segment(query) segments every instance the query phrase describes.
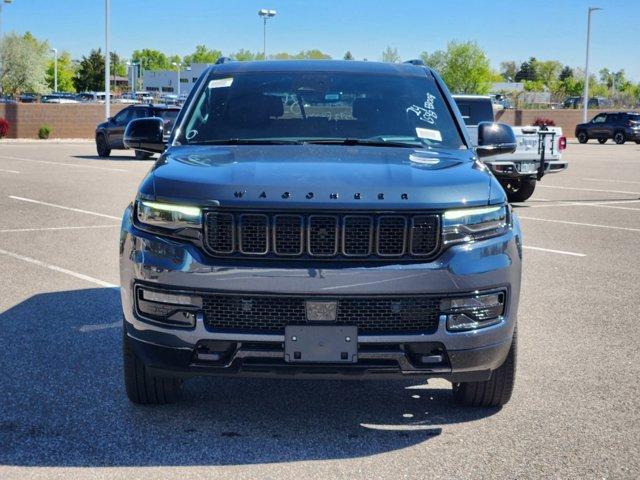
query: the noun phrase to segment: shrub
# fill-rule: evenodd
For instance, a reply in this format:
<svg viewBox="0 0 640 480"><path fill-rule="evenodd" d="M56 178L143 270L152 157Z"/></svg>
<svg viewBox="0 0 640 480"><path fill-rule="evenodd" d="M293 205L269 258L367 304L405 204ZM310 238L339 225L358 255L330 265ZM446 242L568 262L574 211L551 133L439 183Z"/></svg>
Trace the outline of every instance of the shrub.
<svg viewBox="0 0 640 480"><path fill-rule="evenodd" d="M52 130L50 126L46 125L42 125L44 126L41 126L38 132L38 138L41 139L48 139L50 135Z"/></svg>
<svg viewBox="0 0 640 480"><path fill-rule="evenodd" d="M554 126L556 125L554 120L547 118L542 117L538 117L533 121L533 126L540 126L538 127L545 126Z"/></svg>
<svg viewBox="0 0 640 480"><path fill-rule="evenodd" d="M0 138L4 137L8 134L9 130L9 124L7 120L3 118L0 117Z"/></svg>

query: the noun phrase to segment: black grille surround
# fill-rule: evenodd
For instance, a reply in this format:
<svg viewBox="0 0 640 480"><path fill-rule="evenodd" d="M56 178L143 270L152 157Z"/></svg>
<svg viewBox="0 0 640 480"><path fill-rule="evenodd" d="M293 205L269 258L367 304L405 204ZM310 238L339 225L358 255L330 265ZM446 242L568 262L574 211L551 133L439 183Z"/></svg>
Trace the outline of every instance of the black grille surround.
<svg viewBox="0 0 640 480"><path fill-rule="evenodd" d="M327 211L248 210L220 209L205 212L203 247L208 254L215 257L232 258L278 258L320 260L331 260L335 259L388 261L395 260L431 260L438 254L441 248L440 215L436 213L415 212Z"/></svg>
<svg viewBox="0 0 640 480"><path fill-rule="evenodd" d="M205 327L210 330L221 330L242 331L243 333L262 332L284 334L284 330L287 325L324 324L329 325L355 325L361 334L374 334L378 333L393 334L420 333L433 334L438 329L440 299L421 296L346 296L322 299L337 301L337 315L335 321L321 322L308 322L306 315L306 298L301 296L206 294L202 295ZM311 298L312 301L320 298Z"/></svg>

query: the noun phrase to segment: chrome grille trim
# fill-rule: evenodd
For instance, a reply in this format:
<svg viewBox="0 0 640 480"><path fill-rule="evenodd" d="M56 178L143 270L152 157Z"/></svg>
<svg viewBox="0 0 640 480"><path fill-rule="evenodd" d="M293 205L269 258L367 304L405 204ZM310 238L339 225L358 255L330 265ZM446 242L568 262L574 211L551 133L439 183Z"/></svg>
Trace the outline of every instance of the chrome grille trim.
<svg viewBox="0 0 640 480"><path fill-rule="evenodd" d="M230 213L218 212L207 212L205 219L205 236L204 234L205 241L208 247L212 252L220 254L230 254L234 252L235 246L236 228L234 215ZM211 236L215 236L219 241L220 239L219 230L212 231L213 228L219 228L217 222L216 225L211 225L215 222L214 218L224 218L229 220L229 224L223 228L228 229L230 238L221 238L226 244L227 240L230 245L230 249L217 249L211 246L213 244L218 245L222 242L216 241L215 243L211 241ZM227 237L223 233L222 237Z"/></svg>
<svg viewBox="0 0 640 480"><path fill-rule="evenodd" d="M239 215L238 229L239 251L246 255L266 255L269 251L269 218L266 214L252 213L247 213ZM245 231L245 222L247 222L247 228L248 226L249 218L255 219L260 218L264 219L264 235L263 237L256 231L256 241L263 241L265 246L264 249L256 250L248 250L243 243L249 244L249 238L245 239L245 236L249 236L249 233ZM251 228L260 229L260 226L251 226Z"/></svg>
<svg viewBox="0 0 640 480"><path fill-rule="evenodd" d="M440 239L440 217L436 215L416 215L411 218L411 223L409 239L409 251L411 255L418 256L423 256L427 257L433 255L439 249L441 244ZM433 220L434 224L434 228L436 232L434 246L430 251L424 252L416 252L415 246L415 238L417 234L415 228L416 228L416 219L422 219Z"/></svg>
<svg viewBox="0 0 640 480"><path fill-rule="evenodd" d="M273 250L277 255L292 256L298 256L303 254L304 248L304 219L303 215L297 214L273 214L272 231L272 240ZM278 238L278 220L286 218L293 219L298 219L300 232L299 235L299 249L295 252L291 252L279 251L278 246L279 245Z"/></svg>
<svg viewBox="0 0 640 480"><path fill-rule="evenodd" d="M376 231L376 255L383 257L398 257L405 254L407 241L407 218L399 215L380 215L377 220ZM385 229L398 228L402 228L402 242L401 240L402 247L398 252L386 253L381 251L382 237L386 237L390 233L386 233L381 229ZM383 224L390 220L394 220L397 219L401 221L402 225L401 227L393 226L384 226Z"/></svg>
<svg viewBox="0 0 640 480"><path fill-rule="evenodd" d="M373 250L374 228L374 220L372 216L368 215L346 215L343 217L342 228L342 243L341 248L342 254L348 257L366 257L371 255ZM348 232L347 223L351 220L357 220L367 220L369 224L368 231L369 229L368 238L368 248L366 253L348 253L347 248L347 238Z"/></svg>
<svg viewBox="0 0 640 480"><path fill-rule="evenodd" d="M307 251L310 256L319 257L329 257L336 256L338 252L338 237L339 233L338 222L338 216L334 215L313 214L308 216L307 229ZM320 239L313 235L312 230L314 227L314 220L318 219L330 219L334 229L333 240L333 248L331 252L325 253L320 252L320 253L313 251L312 242L318 242ZM326 242L329 242L328 238Z"/></svg>

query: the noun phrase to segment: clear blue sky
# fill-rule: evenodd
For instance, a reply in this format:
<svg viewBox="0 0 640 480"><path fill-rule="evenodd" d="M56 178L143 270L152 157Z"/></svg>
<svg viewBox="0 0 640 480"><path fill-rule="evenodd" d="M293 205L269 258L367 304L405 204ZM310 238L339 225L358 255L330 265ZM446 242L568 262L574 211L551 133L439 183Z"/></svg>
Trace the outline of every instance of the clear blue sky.
<svg viewBox="0 0 640 480"><path fill-rule="evenodd" d="M487 53L495 69L503 60L514 60L519 63L532 55L540 59L555 59L572 66L584 66L587 6L591 5L604 7L593 16L591 60L594 72L605 66L615 70L623 68L634 81L640 81L640 0L487 0L483 1L463 0L259 0L112 0L112 49L126 59L134 49L155 48L170 54L186 55L201 43L228 53L243 48L255 51L262 50L262 26L256 12L260 8L276 8L279 15L268 23L268 52L296 52L302 49L318 48L339 59L347 49L358 59L379 60L383 49L388 45L397 48L403 59L414 58L421 52L444 48L449 40L476 40ZM2 27L4 31L31 32L60 50L69 50L75 59L104 43L104 0L14 0L3 8Z"/></svg>

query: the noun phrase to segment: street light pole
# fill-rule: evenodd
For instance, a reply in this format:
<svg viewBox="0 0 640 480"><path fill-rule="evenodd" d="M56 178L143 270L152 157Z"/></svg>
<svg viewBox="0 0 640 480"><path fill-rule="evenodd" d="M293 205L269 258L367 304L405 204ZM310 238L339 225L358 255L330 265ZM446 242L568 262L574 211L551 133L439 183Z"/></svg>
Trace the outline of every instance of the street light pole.
<svg viewBox="0 0 640 480"><path fill-rule="evenodd" d="M180 96L180 89L181 87L180 82L181 66L181 62L172 62L172 65L177 67L177 73L178 71L177 78L177 82L178 80L177 87L177 98L181 97Z"/></svg>
<svg viewBox="0 0 640 480"><path fill-rule="evenodd" d="M583 103L583 123L586 123L588 118L589 82L589 59L590 47L591 15L593 11L602 10L601 8L595 7L589 7L588 10L587 36L586 45L586 51L585 74L584 82Z"/></svg>
<svg viewBox="0 0 640 480"><path fill-rule="evenodd" d="M110 118L110 52L109 48L110 22L110 0L105 0L105 116L107 120Z"/></svg>
<svg viewBox="0 0 640 480"><path fill-rule="evenodd" d="M263 59L265 60L267 59L266 50L266 31L267 19L276 16L276 10L268 9L261 9L258 11L258 15L263 18Z"/></svg>
<svg viewBox="0 0 640 480"><path fill-rule="evenodd" d="M57 55L58 51L56 48L51 48L51 52L53 52L54 56L54 92L58 92L58 59Z"/></svg>

